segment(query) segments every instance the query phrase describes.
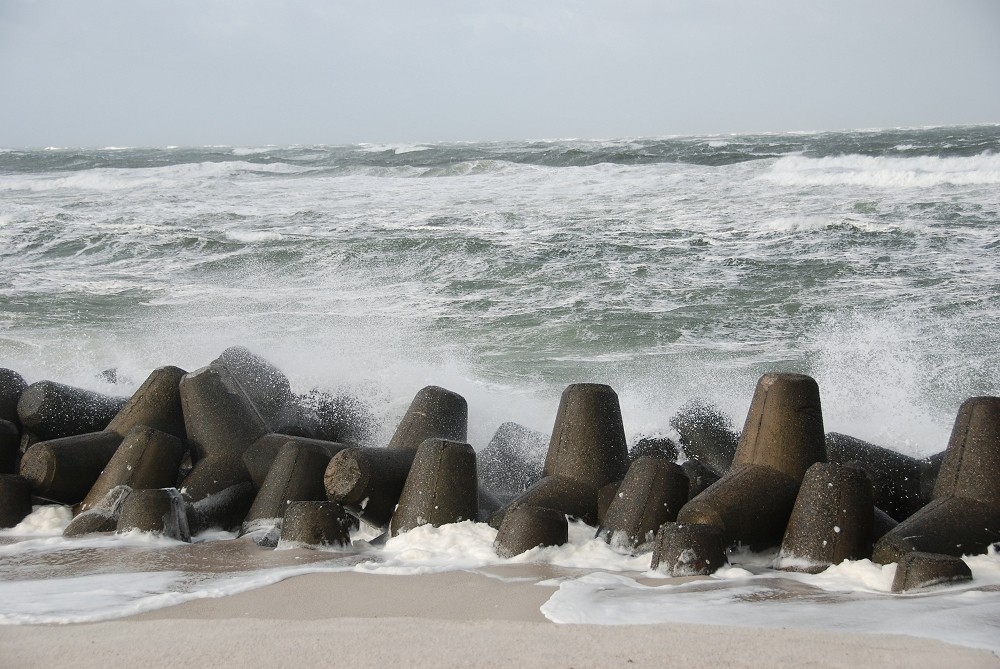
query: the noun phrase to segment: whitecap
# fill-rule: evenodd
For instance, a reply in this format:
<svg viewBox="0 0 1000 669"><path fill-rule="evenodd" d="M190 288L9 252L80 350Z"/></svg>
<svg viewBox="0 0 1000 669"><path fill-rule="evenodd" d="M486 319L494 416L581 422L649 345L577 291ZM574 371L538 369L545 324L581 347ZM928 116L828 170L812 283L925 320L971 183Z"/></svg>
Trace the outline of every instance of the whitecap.
<svg viewBox="0 0 1000 669"><path fill-rule="evenodd" d="M242 243L253 243L271 241L278 241L283 238L281 234L275 231L259 230L231 230L225 232L225 238Z"/></svg>
<svg viewBox="0 0 1000 669"><path fill-rule="evenodd" d="M820 158L813 158L800 155L787 156L776 160L771 167L761 178L785 186L857 186L877 188L923 188L944 185L989 185L1000 184L1000 154L984 153L968 157L944 157L925 156L900 158L894 157L876 157L853 154Z"/></svg>

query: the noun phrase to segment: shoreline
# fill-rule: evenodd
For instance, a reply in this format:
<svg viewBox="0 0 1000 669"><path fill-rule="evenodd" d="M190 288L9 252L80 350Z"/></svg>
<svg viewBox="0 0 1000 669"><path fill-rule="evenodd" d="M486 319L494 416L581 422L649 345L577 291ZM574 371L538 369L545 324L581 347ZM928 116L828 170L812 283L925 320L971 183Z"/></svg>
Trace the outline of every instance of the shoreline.
<svg viewBox="0 0 1000 669"><path fill-rule="evenodd" d="M238 594L194 600L112 621L58 625L0 626L0 644L11 667L50 667L70 663L79 669L144 664L159 668L184 663L286 667L339 663L357 667L382 667L389 661L409 667L661 667L665 664L690 667L729 666L912 667L939 667L948 663L968 667L1000 667L1000 659L994 653L924 638L879 634L858 634L820 630L738 627L680 623L643 625L593 625L559 624L547 621L538 608L558 589L551 579L540 584L537 578L547 576L532 565L530 570L502 568L487 573L463 571L404 576L347 572L305 574Z"/></svg>

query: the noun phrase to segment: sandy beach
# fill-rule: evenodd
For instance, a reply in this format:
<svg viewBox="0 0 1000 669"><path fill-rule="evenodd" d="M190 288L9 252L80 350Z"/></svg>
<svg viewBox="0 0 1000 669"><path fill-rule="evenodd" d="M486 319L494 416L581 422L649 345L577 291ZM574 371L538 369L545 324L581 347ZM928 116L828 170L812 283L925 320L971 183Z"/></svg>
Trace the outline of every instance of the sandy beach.
<svg viewBox="0 0 1000 669"><path fill-rule="evenodd" d="M90 624L10 626L0 627L3 665L25 669L73 666L80 669L134 666L298 667L329 666L374 667L538 667L585 668L685 666L772 667L943 667L1000 667L1000 659L991 653L913 637L681 624L628 626L559 625L546 620L538 609L557 588L522 576L521 570L498 568L485 573L462 572L402 576L350 573L309 574L288 579L273 585L226 597L201 599L118 620Z"/></svg>

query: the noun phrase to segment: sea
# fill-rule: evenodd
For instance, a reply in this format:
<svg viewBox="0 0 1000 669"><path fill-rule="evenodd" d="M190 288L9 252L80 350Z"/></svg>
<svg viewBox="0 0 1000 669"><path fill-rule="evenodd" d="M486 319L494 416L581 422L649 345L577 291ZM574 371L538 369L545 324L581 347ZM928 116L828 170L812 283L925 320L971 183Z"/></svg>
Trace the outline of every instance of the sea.
<svg viewBox="0 0 1000 669"><path fill-rule="evenodd" d="M669 419L692 399L712 403L741 427L758 377L769 371L808 373L819 382L825 427L918 457L943 451L962 400L1000 393L1000 125L618 139L404 144L0 149L0 366L17 370L30 382L46 379L126 396L156 367L169 364L195 370L232 345L244 345L286 372L294 390L348 391L369 405L387 439L418 388L434 384L459 392L469 401L469 442L480 450L506 420L549 433L563 388L572 382L606 382L618 392L627 436L670 435ZM886 595L893 567L851 563L819 576L778 576L760 555L734 562L708 595L687 584L645 584L647 564L597 545L584 526L570 545L531 557L583 572L567 578L542 612L557 622L640 623L732 614L734 620L919 634L1000 650L995 621L1000 618L1000 555L970 556L978 580L919 596ZM498 564L486 526L415 531L342 557L288 550L286 558L234 559L235 567L210 574L177 557L150 571L147 558L235 543L231 535L204 535L191 548L144 536L61 539L66 510L41 506L21 527L0 532L0 623L71 622L112 618L194 597L213 596L278 580L303 569L383 570L472 569ZM839 608L817 604L817 592L841 602ZM753 596L760 589L811 595ZM954 611L955 625L939 625L944 610ZM117 563L109 554L146 556Z"/></svg>

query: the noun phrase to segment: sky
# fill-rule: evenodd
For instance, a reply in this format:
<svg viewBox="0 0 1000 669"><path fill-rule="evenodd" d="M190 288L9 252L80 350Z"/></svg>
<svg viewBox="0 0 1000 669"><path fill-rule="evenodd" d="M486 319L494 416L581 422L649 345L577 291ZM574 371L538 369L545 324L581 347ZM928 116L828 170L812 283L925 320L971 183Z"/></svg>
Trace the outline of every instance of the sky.
<svg viewBox="0 0 1000 669"><path fill-rule="evenodd" d="M1000 123L1000 0L835 0L807 2L800 0L346 0L0 0L0 147L321 144L620 137Z"/></svg>

